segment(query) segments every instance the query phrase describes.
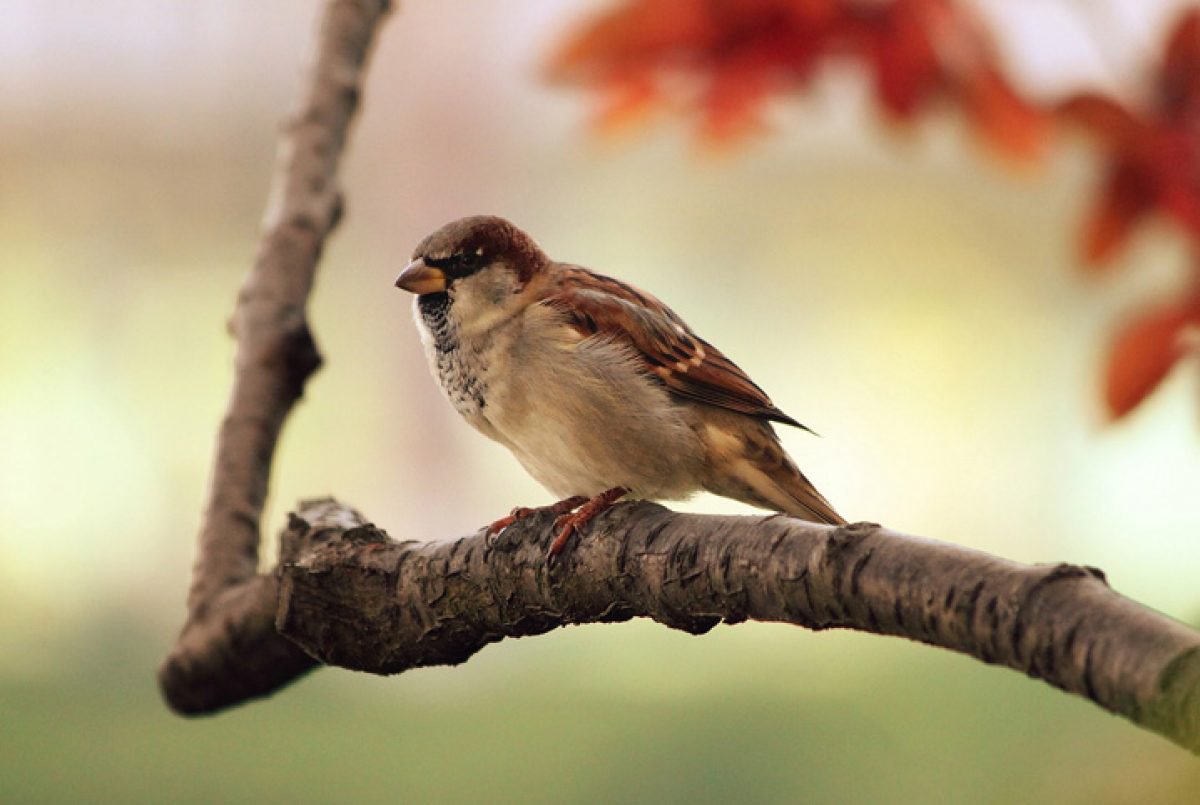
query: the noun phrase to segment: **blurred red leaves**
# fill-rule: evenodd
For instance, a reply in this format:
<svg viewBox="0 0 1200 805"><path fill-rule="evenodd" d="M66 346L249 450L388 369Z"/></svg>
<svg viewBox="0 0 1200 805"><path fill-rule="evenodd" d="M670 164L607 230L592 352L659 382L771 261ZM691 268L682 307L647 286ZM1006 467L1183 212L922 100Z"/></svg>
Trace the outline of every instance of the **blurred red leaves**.
<svg viewBox="0 0 1200 805"><path fill-rule="evenodd" d="M1106 405L1112 417L1119 418L1127 414L1143 401L1162 381L1185 351L1186 334L1189 327L1200 328L1200 294L1195 294L1182 302L1144 311L1118 334L1111 352L1106 379L1105 395Z"/></svg>
<svg viewBox="0 0 1200 805"><path fill-rule="evenodd" d="M1183 16L1170 35L1161 64L1143 109L1129 110L1110 99L1089 93L1071 98L1058 108L1062 118L1081 125L1098 139L1108 158L1105 180L1084 232L1083 255L1088 265L1102 267L1122 248L1133 228L1156 210L1183 227L1187 235L1200 245L1200 10L1193 10Z"/></svg>
<svg viewBox="0 0 1200 805"><path fill-rule="evenodd" d="M1082 234L1082 255L1086 266L1097 269L1110 265L1138 225L1156 213L1180 227L1200 259L1200 9L1192 9L1183 15L1169 34L1161 61L1140 107L1131 109L1097 94L1082 94L1066 100L1057 110L1062 119L1081 126L1097 140L1106 161L1103 180ZM1115 419L1125 416L1146 398L1185 354L1183 332L1200 325L1200 262L1193 264L1193 287L1178 301L1162 307L1141 310L1115 339L1110 349L1105 387L1107 413Z"/></svg>
<svg viewBox="0 0 1200 805"><path fill-rule="evenodd" d="M607 98L600 117L601 126L620 125L657 103L680 101L700 113L700 134L710 142L727 143L762 127L762 103L775 94L808 88L822 59L839 56L859 61L870 71L879 108L889 120L909 122L939 99L955 100L983 139L1011 157L1036 157L1047 131L1047 115L1024 101L1005 81L984 32L948 0L631 0L591 20L564 46L550 64L553 77L600 88Z"/></svg>
<svg viewBox="0 0 1200 805"><path fill-rule="evenodd" d="M1145 102L1134 108L1094 93L1080 94L1052 107L1025 100L1007 79L986 30L968 4L947 0L623 0L622 4L587 21L551 60L551 77L598 89L605 99L598 118L602 128L618 127L662 106L699 114L699 134L707 142L727 145L763 128L762 107L773 97L808 89L821 63L834 57L860 65L869 74L877 107L884 118L901 125L936 107L958 110L981 140L1005 156L1029 162L1038 158L1052 126L1060 123L1083 128L1096 142L1104 158L1103 176L1081 237L1084 265L1098 267L1111 263L1138 225L1156 213L1177 224L1196 247L1196 288L1200 288L1200 7L1185 13L1171 31ZM1200 291L1188 291L1176 303L1140 312L1115 341L1109 357L1105 399L1110 416L1120 418L1136 407L1159 383L1183 354L1181 335L1190 326L1200 326Z"/></svg>
<svg viewBox="0 0 1200 805"><path fill-rule="evenodd" d="M940 99L958 107L980 138L1003 154L1025 161L1039 157L1050 125L1046 113L1022 99L1004 78L986 34L970 16L946 0L897 0L891 3L843 3L849 21L847 41L853 54L861 49L869 63L879 105L892 120L908 121Z"/></svg>

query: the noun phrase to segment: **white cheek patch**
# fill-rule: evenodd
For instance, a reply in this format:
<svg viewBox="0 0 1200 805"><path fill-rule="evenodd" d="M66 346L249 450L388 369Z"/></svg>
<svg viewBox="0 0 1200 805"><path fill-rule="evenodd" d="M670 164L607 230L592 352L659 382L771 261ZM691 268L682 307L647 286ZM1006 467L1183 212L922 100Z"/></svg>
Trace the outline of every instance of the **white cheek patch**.
<svg viewBox="0 0 1200 805"><path fill-rule="evenodd" d="M519 307L513 300L515 290L511 272L501 263L487 267L469 277L456 281L452 290L453 304L452 309L463 335L476 335L491 329L515 314Z"/></svg>

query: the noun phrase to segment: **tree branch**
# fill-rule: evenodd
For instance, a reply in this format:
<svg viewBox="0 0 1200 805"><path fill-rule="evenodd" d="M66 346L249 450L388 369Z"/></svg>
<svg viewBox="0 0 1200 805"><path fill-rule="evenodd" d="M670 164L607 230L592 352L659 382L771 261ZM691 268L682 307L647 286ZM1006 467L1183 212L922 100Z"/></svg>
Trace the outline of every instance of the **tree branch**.
<svg viewBox="0 0 1200 805"><path fill-rule="evenodd" d="M951 544L900 534L865 522L835 529L786 517L726 517L679 514L647 502L622 504L603 516L552 565L545 558L554 531L551 517L538 517L505 531L493 547L480 535L445 542L397 542L333 500L305 503L282 537L291 557L280 566L277 630L323 663L379 674L395 674L414 667L461 664L485 645L510 637L538 635L564 625L648 617L669 627L700 635L718 624L751 620L785 622L813 629L845 628L912 639L1018 670L1088 699L1195 752L1200 752L1200 632L1114 593L1097 569L1063 564L1026 566Z"/></svg>
<svg viewBox="0 0 1200 805"><path fill-rule="evenodd" d="M205 709L210 686L244 686L246 696L265 693L315 664L288 642L259 627L269 623L275 597L274 580L256 576L261 519L275 446L284 421L321 359L307 325L306 307L321 249L341 215L342 197L336 179L338 163L358 101L367 54L389 6L388 0L328 0L324 8L312 72L294 116L284 125L257 257L241 290L230 327L237 340L236 372L231 398L218 435L216 456L188 601L188 619L177 643L159 671L160 686L167 701L182 713ZM236 665L241 682L229 683L226 663ZM265 641L253 651L245 652L247 639Z"/></svg>

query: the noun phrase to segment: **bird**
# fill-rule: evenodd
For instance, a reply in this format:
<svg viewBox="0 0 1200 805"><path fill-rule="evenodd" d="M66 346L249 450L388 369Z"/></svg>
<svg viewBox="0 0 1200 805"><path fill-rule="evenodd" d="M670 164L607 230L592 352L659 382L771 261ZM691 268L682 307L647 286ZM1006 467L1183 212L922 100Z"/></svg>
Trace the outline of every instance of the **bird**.
<svg viewBox="0 0 1200 805"><path fill-rule="evenodd" d="M414 317L430 368L452 406L474 428L508 448L528 473L561 501L547 507L520 507L486 527L488 537L547 508L557 516L549 557L556 558L574 534L623 497L657 500L682 500L701 490L809 521L837 525L847 523L790 459L772 426L779 424L810 430L785 413L742 370L655 297L621 280L549 258L533 238L501 216L478 215L449 222L420 241L394 285L415 295Z"/></svg>

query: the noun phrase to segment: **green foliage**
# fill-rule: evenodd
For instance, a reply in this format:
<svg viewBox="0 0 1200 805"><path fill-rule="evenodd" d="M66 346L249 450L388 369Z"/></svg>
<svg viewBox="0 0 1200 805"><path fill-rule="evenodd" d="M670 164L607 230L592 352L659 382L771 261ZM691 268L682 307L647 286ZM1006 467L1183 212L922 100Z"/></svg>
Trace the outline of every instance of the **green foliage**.
<svg viewBox="0 0 1200 805"><path fill-rule="evenodd" d="M146 648L153 640L112 622L92 635L100 650L84 657L71 675L0 681L0 708L6 723L0 742L0 801L7 802L630 802L1088 802L1194 802L1200 791L1200 770L1186 753L1074 699L1004 671L911 644L836 633L813 635L782 626L738 626L696 640L646 623L578 629L490 648L461 668L420 671L384 681L327 669L275 697L211 718L187 720L169 714L156 697Z"/></svg>

